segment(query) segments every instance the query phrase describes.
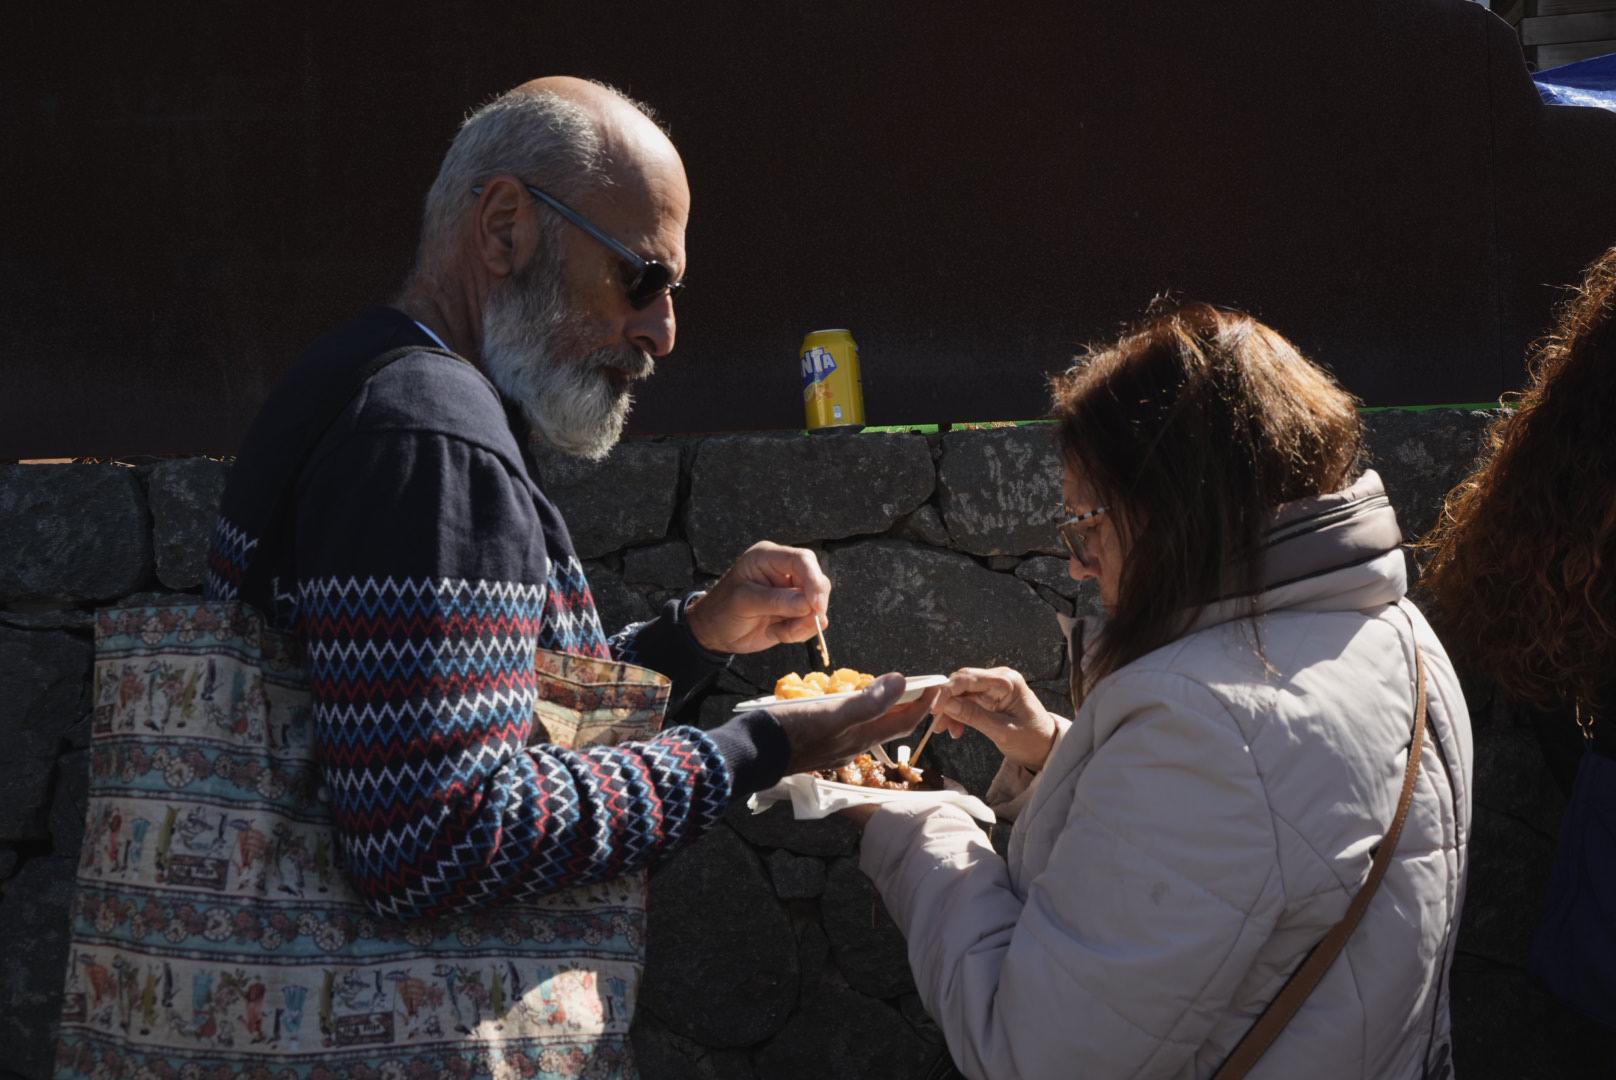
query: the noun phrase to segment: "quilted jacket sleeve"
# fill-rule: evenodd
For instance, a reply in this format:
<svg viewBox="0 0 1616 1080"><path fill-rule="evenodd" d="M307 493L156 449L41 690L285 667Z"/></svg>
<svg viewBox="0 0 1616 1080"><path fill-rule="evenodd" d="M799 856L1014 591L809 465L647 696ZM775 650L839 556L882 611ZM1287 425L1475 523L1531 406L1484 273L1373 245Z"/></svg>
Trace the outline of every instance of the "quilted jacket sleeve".
<svg viewBox="0 0 1616 1080"><path fill-rule="evenodd" d="M1031 881L1016 881L973 823L952 809L883 809L870 821L861 860L905 934L919 992L965 1075L1000 1080L1064 1077L1163 1077L1180 1075L1232 996L1283 907L1274 834L1263 786L1238 728L1208 691L1187 679L1156 673L1123 674L1096 689L1085 709L1095 711L1095 732L1110 732L1092 753L1055 753L1039 784L1071 785L1071 799L1045 799L1017 824L1054 837L1045 869ZM1036 821L1046 813L1064 814L1064 821Z"/></svg>

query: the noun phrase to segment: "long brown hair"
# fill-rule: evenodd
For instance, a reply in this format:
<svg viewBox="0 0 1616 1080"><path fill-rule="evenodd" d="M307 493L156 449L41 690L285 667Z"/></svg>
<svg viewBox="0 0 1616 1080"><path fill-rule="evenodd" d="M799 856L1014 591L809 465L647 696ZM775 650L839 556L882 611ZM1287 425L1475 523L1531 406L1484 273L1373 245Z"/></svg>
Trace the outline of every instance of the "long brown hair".
<svg viewBox="0 0 1616 1080"><path fill-rule="evenodd" d="M1595 701L1616 672L1616 439L1611 431L1616 395L1616 247L1592 264L1575 296L1563 308L1551 334L1538 344L1529 363L1529 381L1514 410L1493 425L1480 467L1448 495L1438 524L1419 546L1432 554L1419 583L1432 615L1461 656L1494 679L1507 695L1545 707L1576 700Z"/></svg>
<svg viewBox="0 0 1616 1080"><path fill-rule="evenodd" d="M1116 606L1092 652L1085 686L1183 633L1195 608L1221 596L1250 596L1254 604L1261 581L1260 546L1274 510L1282 503L1343 488L1358 471L1362 432L1355 399L1276 331L1248 315L1194 302L1148 316L1114 343L1090 351L1052 384L1058 445L1065 461L1086 477L1105 506L1127 549Z"/></svg>

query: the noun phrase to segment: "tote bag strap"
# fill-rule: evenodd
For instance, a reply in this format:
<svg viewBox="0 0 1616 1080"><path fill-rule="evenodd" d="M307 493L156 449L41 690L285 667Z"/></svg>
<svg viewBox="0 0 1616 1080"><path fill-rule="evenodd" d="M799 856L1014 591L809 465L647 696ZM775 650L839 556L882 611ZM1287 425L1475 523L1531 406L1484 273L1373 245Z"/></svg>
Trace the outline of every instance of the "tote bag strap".
<svg viewBox="0 0 1616 1080"><path fill-rule="evenodd" d="M1343 918L1328 931L1237 1045L1214 1076L1214 1080L1236 1080L1245 1076L1280 1034L1324 976L1359 923L1392 860L1411 805L1426 730L1427 694L1423 655L1415 641L1414 650L1416 693L1414 728L1402 789L1393 819L1374 856L1369 875L1352 900Z"/></svg>
<svg viewBox="0 0 1616 1080"><path fill-rule="evenodd" d="M342 385L340 391L326 399L323 410L316 410L303 429L305 435L295 454L288 456L286 469L274 480L276 491L273 508L263 533L263 540L244 572L240 593L249 596L249 582L254 593L267 584L269 576L290 535L297 485L315 451L368 381L393 362L407 356L425 353L436 354L463 364L468 362L452 352L427 346L412 345L393 349L370 358L355 368Z"/></svg>

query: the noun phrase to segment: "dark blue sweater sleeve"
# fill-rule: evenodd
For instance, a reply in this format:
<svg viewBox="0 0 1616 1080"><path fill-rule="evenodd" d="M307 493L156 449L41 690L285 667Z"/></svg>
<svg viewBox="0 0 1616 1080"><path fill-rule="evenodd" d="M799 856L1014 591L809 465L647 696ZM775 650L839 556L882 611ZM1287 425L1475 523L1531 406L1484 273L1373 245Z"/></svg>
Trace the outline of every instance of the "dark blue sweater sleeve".
<svg viewBox="0 0 1616 1080"><path fill-rule="evenodd" d="M731 656L714 653L702 646L690 630L684 611L697 592L666 601L657 618L627 626L609 639L614 657L669 675L674 682L668 710L674 713L729 663ZM732 770L735 798L742 798L775 784L787 769L790 755L789 741L777 719L765 712L758 711L735 717L708 732Z"/></svg>

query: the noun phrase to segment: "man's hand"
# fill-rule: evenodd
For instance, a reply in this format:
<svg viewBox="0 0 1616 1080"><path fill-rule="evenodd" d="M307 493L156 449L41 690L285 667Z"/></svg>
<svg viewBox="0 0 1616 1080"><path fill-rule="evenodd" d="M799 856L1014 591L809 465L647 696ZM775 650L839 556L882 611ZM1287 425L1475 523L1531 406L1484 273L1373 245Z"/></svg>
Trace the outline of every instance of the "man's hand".
<svg viewBox="0 0 1616 1080"><path fill-rule="evenodd" d="M787 773L796 773L838 766L871 747L911 733L930 708L936 692L931 690L908 704L895 705L905 686L903 676L889 672L853 697L827 701L803 699L771 711L786 733L792 747Z"/></svg>
<svg viewBox="0 0 1616 1080"><path fill-rule="evenodd" d="M1021 674L1010 668L1001 667L992 669L964 668L954 672L939 692L933 709L938 729L958 738L968 725L988 736L1007 760L1031 769L1041 768L1052 748L1060 726L1055 718L1044 709Z"/></svg>
<svg viewBox="0 0 1616 1080"><path fill-rule="evenodd" d="M762 541L743 552L707 594L687 607L688 625L702 647L717 653L753 653L787 642L800 642L815 636L817 627L825 626L831 585L812 551Z"/></svg>

